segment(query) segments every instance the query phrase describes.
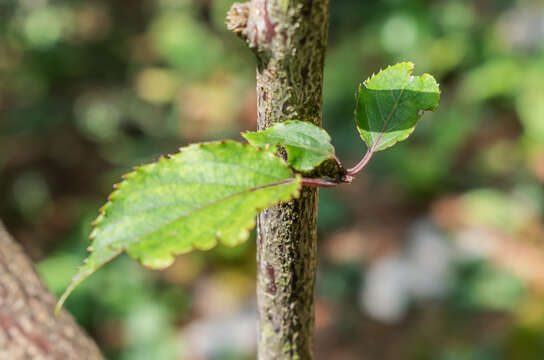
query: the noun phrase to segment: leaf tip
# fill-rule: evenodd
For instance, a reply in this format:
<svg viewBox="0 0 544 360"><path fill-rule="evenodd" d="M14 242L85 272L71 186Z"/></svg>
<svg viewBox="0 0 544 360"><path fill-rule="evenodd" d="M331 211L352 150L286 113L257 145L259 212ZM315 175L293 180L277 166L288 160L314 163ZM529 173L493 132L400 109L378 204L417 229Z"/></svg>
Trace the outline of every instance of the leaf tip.
<svg viewBox="0 0 544 360"><path fill-rule="evenodd" d="M55 316L59 316L60 313L68 297L73 291L77 285L72 282L68 287L63 293L57 302L55 308Z"/></svg>
<svg viewBox="0 0 544 360"><path fill-rule="evenodd" d="M73 277L71 282L63 293L60 297L55 307L55 315L58 316L69 295L73 292L75 288L91 274L94 272L95 268L89 268L85 269L85 267L78 267L78 273ZM87 263L85 258L84 264Z"/></svg>

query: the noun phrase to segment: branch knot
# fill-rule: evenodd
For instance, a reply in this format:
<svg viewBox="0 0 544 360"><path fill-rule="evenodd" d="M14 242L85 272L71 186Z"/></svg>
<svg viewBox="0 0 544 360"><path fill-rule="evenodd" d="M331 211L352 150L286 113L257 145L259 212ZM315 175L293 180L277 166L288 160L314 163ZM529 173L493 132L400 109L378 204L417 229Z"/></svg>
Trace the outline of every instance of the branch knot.
<svg viewBox="0 0 544 360"><path fill-rule="evenodd" d="M244 3L234 3L228 12L226 22L227 28L235 33L245 41L251 49L258 53L262 53L270 50L272 42L276 34L276 24L271 21L268 5L268 0L252 0Z"/></svg>
<svg viewBox="0 0 544 360"><path fill-rule="evenodd" d="M228 29L239 35L243 37L242 33L243 33L247 25L250 11L249 7L249 3L234 3L230 9L227 14L226 24Z"/></svg>

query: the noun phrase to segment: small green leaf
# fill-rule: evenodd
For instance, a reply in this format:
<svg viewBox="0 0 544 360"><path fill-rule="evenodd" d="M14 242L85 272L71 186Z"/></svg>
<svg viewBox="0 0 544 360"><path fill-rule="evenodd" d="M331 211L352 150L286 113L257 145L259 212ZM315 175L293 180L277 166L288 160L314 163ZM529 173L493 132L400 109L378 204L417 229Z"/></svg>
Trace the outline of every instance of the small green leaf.
<svg viewBox="0 0 544 360"><path fill-rule="evenodd" d="M267 145L282 145L286 150L288 154L288 163L295 169L299 171L310 171L312 170L328 159L333 159L335 155L335 150L331 143L331 139L328 133L324 130L308 122L293 120L275 124L271 127L265 130L257 132L246 132L241 135L247 139L249 143L255 146L263 147Z"/></svg>
<svg viewBox="0 0 544 360"><path fill-rule="evenodd" d="M298 196L301 185L301 175L294 175L285 162L274 154L273 150L265 150L231 141L191 145L181 149L180 153L139 168L127 175L112 194L96 220L91 234L92 244L89 249L90 254L56 305L58 310L75 287L104 264L125 251L144 265L154 269L164 268L172 264L175 255L189 252L194 249L207 250L215 246L218 241L230 246L235 246L247 240L250 231L255 225L255 217L260 210L282 201L286 201Z"/></svg>
<svg viewBox="0 0 544 360"><path fill-rule="evenodd" d="M361 136L367 146L370 153L384 150L405 139L412 133L423 112L429 110L434 111L438 106L440 95L439 85L431 75L425 74L418 76L412 76L414 65L409 62L403 62L389 67L368 79L359 87L356 112L356 123Z"/></svg>

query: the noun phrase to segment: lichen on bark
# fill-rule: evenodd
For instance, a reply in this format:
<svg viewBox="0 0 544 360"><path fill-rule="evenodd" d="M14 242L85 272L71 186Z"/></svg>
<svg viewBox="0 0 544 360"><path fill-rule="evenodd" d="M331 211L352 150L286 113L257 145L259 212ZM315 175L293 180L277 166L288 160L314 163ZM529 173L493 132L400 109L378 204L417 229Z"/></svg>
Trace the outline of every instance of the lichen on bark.
<svg viewBox="0 0 544 360"><path fill-rule="evenodd" d="M311 122L321 127L323 70L327 39L329 8L329 0L253 0L248 2L234 4L227 17L227 26L245 40L257 56L257 116L259 129L264 129L277 122L295 119ZM258 283L259 335L258 356L260 360L283 359L313 360L314 308L314 295L316 264L316 249L317 189L304 188L299 199L275 206L264 211L258 216Z"/></svg>

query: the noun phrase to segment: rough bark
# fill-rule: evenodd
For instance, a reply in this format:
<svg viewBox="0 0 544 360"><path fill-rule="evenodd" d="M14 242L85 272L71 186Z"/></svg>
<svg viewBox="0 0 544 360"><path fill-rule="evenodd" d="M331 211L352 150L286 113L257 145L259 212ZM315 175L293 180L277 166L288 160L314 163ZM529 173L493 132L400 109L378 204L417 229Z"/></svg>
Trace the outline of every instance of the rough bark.
<svg viewBox="0 0 544 360"><path fill-rule="evenodd" d="M227 19L227 26L242 37L257 56L258 128L263 129L277 122L293 119L308 121L321 127L323 69L327 38L329 10L329 0L253 0L249 2L233 4ZM314 326L314 290L316 266L316 242L317 190L304 187L299 199L267 209L258 216L258 286L259 332L258 356L260 360L297 359L309 360L313 358Z"/></svg>
<svg viewBox="0 0 544 360"><path fill-rule="evenodd" d="M103 359L96 345L78 326L69 313L63 310L57 318L54 314L56 298L48 292L35 271L32 264L28 258L5 230L0 221L0 360L69 360L73 359L96 360Z"/></svg>

